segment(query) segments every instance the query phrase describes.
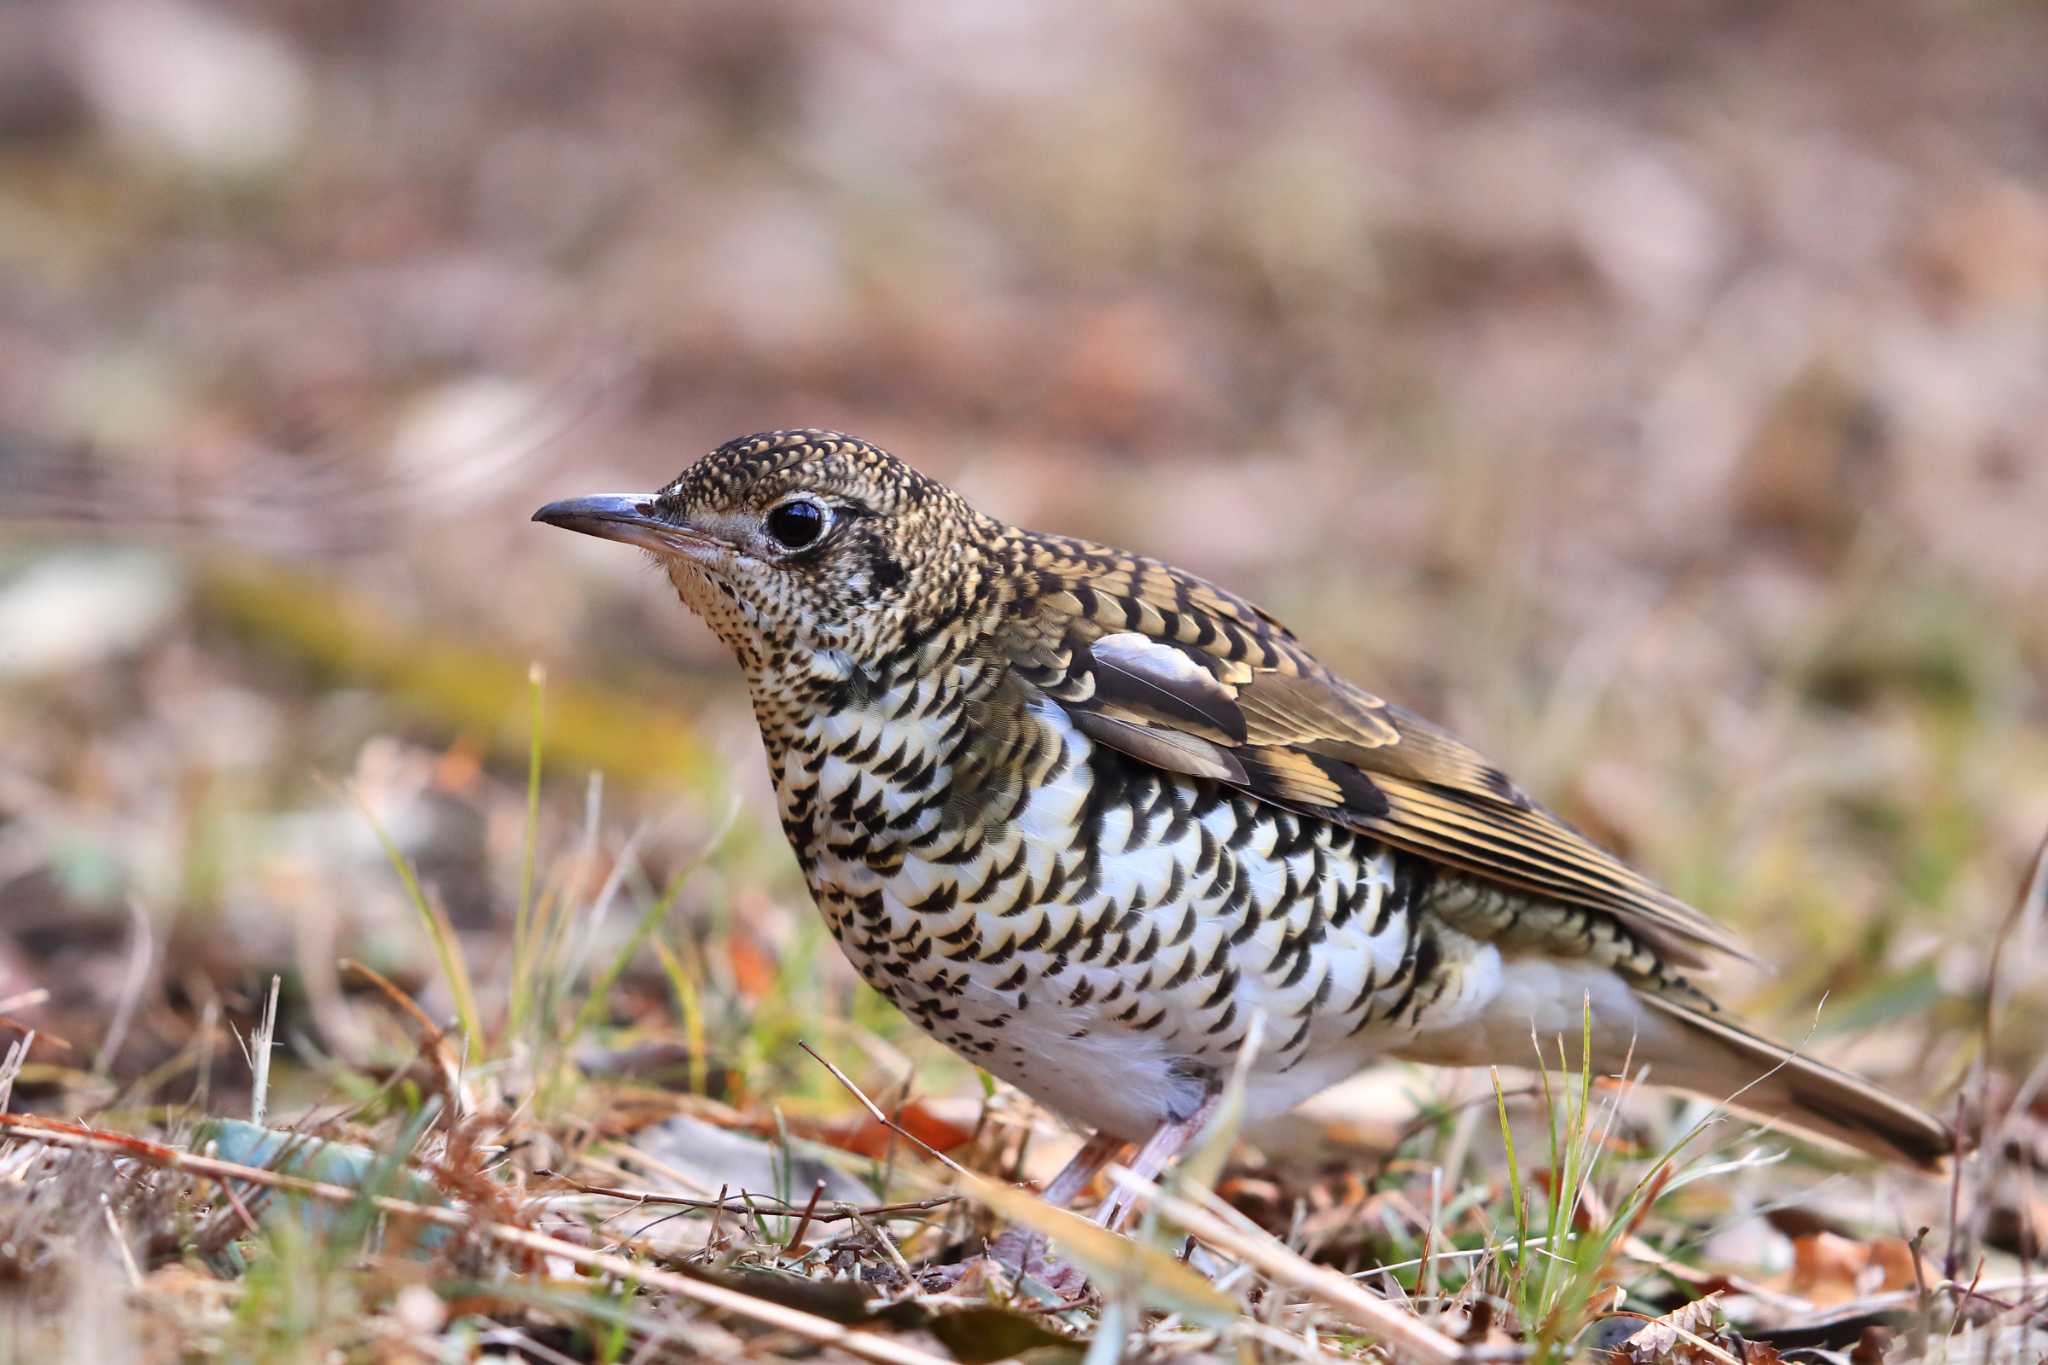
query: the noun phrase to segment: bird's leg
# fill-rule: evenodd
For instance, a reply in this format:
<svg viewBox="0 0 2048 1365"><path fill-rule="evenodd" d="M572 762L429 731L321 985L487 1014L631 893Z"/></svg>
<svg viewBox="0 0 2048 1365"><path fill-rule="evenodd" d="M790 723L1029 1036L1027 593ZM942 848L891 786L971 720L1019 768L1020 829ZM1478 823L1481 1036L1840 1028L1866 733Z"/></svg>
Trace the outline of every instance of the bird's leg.
<svg viewBox="0 0 2048 1365"><path fill-rule="evenodd" d="M1155 1180L1170 1162L1193 1143L1207 1125L1218 1105L1220 1093L1212 1090L1204 1098L1194 1112L1185 1118L1170 1118L1160 1125L1139 1150L1129 1167L1132 1174L1146 1181ZM1125 1186L1118 1185L1096 1214L1096 1221L1111 1231L1120 1230L1133 1205L1133 1197Z"/></svg>
<svg viewBox="0 0 2048 1365"><path fill-rule="evenodd" d="M1084 1193L1100 1170L1123 1151L1124 1140L1100 1131L1092 1135L1046 1187L1042 1196L1048 1204L1065 1209ZM1013 1225L1000 1234L989 1247L989 1258L1025 1273L1037 1273L1045 1263L1046 1240L1043 1235Z"/></svg>
<svg viewBox="0 0 2048 1365"><path fill-rule="evenodd" d="M1092 1135L1045 1188L1042 1196L1045 1202L1062 1209L1068 1208L1087 1188L1097 1174L1124 1149L1125 1142L1104 1132L1097 1132Z"/></svg>

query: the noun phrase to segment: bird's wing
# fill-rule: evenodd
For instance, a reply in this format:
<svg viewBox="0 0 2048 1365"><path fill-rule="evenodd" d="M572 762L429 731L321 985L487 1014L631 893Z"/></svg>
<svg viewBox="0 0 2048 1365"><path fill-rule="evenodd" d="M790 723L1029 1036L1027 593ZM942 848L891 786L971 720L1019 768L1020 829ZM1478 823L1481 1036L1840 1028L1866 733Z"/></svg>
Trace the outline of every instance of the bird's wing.
<svg viewBox="0 0 2048 1365"><path fill-rule="evenodd" d="M1749 957L1727 930L1664 891L1536 804L1485 758L1436 726L1339 678L1315 661L1278 620L1234 595L1164 565L1081 542L1040 537L1035 595L1020 603L1004 645L1022 679L1062 704L1077 726L1099 742L1166 770L1222 781L1274 803L1315 813L1499 885L1607 913L1678 963L1705 967L1709 952Z"/></svg>

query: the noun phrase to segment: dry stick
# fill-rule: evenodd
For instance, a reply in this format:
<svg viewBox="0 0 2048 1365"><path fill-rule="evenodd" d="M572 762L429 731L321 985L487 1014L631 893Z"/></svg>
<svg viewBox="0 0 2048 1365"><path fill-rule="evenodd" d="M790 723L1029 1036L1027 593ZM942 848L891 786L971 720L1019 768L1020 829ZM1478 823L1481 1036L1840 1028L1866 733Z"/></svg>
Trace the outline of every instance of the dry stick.
<svg viewBox="0 0 2048 1365"><path fill-rule="evenodd" d="M1962 1185L1965 1156L1966 1088L1959 1088L1955 1100L1955 1109L1952 1130L1954 1148L1949 1166L1949 1187L1947 1240L1944 1252L1943 1273L1952 1280L1958 1272L1960 1264L1959 1235L1961 1227ZM1990 1041L1989 1018L1987 1014L1986 1055L1980 1055L1974 1066L1981 1076L1980 1091L1988 1092L1989 1065L1988 1056Z"/></svg>
<svg viewBox="0 0 2048 1365"><path fill-rule="evenodd" d="M523 1228L483 1220L467 1213L200 1155L141 1139L23 1115L0 1114L0 1134L12 1133L53 1146L106 1153L217 1180L241 1180L328 1203L367 1204L385 1214L473 1232L496 1243L562 1259L711 1307L727 1311L882 1365L954 1365L943 1357L710 1282L700 1281Z"/></svg>
<svg viewBox="0 0 2048 1365"><path fill-rule="evenodd" d="M221 1189L232 1210L239 1218L247 1233L253 1235L260 1233L260 1226L240 1195L231 1184L223 1183Z"/></svg>
<svg viewBox="0 0 2048 1365"><path fill-rule="evenodd" d="M727 1185L721 1184L715 1207L711 1228L707 1237L707 1246L716 1249L719 1245L722 1228L722 1221L727 1208Z"/></svg>
<svg viewBox="0 0 2048 1365"><path fill-rule="evenodd" d="M131 1290L139 1291L143 1286L142 1276L111 1204L102 1203L102 1212L112 1242L122 1264Z"/></svg>
<svg viewBox="0 0 2048 1365"><path fill-rule="evenodd" d="M2030 908L2039 904L2048 912L2048 833L2043 833L2027 877L2021 881L2014 900L1996 936L1986 973L1982 1027L1983 1049L1977 1068L1979 1083L1978 1105L1980 1130L1977 1150L1981 1187L1987 1187L1995 1177L2005 1129L2012 1115L2024 1112L2028 1096L2019 1093L2002 1121L1993 1124L1990 1108L1990 1074L1997 1041L1996 1024L2000 990L2000 968L2015 938L2020 937ZM1944 1256L1944 1273L1952 1280L1960 1268L1957 1244L1963 1146L1963 1100L1959 1093L1955 1134L1957 1151L1952 1171L1949 1243ZM1982 1225L1981 1210L1972 1217L1971 1244L1978 1243Z"/></svg>
<svg viewBox="0 0 2048 1365"><path fill-rule="evenodd" d="M1996 937L1994 951L1987 966L1983 1027L1986 1054L1990 1053L1995 1044L1996 1009L1998 1004L2000 965L2013 938L2018 933L2029 907L2044 899L2044 890L2048 890L2048 832L2044 834L2036 849L2029 876L2022 882Z"/></svg>
<svg viewBox="0 0 2048 1365"><path fill-rule="evenodd" d="M577 1181L547 1168L538 1168L534 1175L557 1180L574 1192L650 1205L669 1205L703 1211L733 1208L730 1199L723 1206L717 1201L691 1198L655 1191L644 1191ZM935 1198L865 1207L857 1207L842 1200L821 1206L813 1200L811 1220L822 1224L859 1218L880 1218L931 1211L959 1202L959 1196L940 1196ZM771 1199L792 1211L797 1207L773 1195L758 1194L749 1196L754 1199Z"/></svg>
<svg viewBox="0 0 2048 1365"><path fill-rule="evenodd" d="M341 973L359 978L377 990L392 1006L412 1019L422 1033L416 1045L423 1054L430 1050L443 1075L449 1094L451 1113L455 1107L452 1093L458 1077L455 1063L446 1046L446 1031L434 1022L419 1005L384 976L356 959L343 958L337 965Z"/></svg>
<svg viewBox="0 0 2048 1365"><path fill-rule="evenodd" d="M1633 1258L1703 1294L1708 1285L1718 1283L1737 1293L1753 1299L1783 1313L1811 1313L1815 1307L1810 1301L1772 1289L1751 1279L1731 1274L1710 1274L1677 1261L1655 1249L1638 1235L1631 1234L1620 1241L1620 1249Z"/></svg>
<svg viewBox="0 0 2048 1365"><path fill-rule="evenodd" d="M50 1047L60 1051L69 1052L72 1047L71 1043L61 1036L41 1031L34 1025L0 1012L0 1030L10 1030L27 1035L34 1035L41 1041Z"/></svg>
<svg viewBox="0 0 2048 1365"><path fill-rule="evenodd" d="M1217 1250L1253 1265L1269 1278L1321 1302L1353 1324L1374 1334L1395 1350L1438 1365L1475 1358L1462 1343L1359 1286L1334 1270L1313 1264L1269 1237L1248 1235L1186 1199L1171 1195L1119 1164L1108 1167L1108 1176L1138 1199L1150 1202L1162 1215Z"/></svg>
<svg viewBox="0 0 2048 1365"><path fill-rule="evenodd" d="M974 1174L891 1119L843 1072L804 1041L799 1040L798 1046L827 1069L834 1079L850 1092L878 1123L910 1141L928 1155L957 1174L974 1178Z"/></svg>
<svg viewBox="0 0 2048 1365"><path fill-rule="evenodd" d="M111 1022L93 1066L95 1075L107 1075L123 1045L147 985L154 955L154 940L149 913L137 898L130 897L127 903L133 925L133 930L125 974Z"/></svg>
<svg viewBox="0 0 2048 1365"><path fill-rule="evenodd" d="M826 1179L818 1178L801 1217L783 1251L788 1255L796 1255L802 1243L803 1235L807 1230L816 1212L818 1201L826 1187Z"/></svg>
<svg viewBox="0 0 2048 1365"><path fill-rule="evenodd" d="M852 1329L813 1314L775 1304L714 1283L695 1280L617 1255L583 1248L557 1238L506 1225L486 1223L478 1230L501 1243L563 1258L636 1284L693 1300L706 1306L728 1311L883 1365L953 1365L952 1361L881 1336Z"/></svg>
<svg viewBox="0 0 2048 1365"><path fill-rule="evenodd" d="M644 1149L635 1148L616 1153L615 1158L610 1164L621 1170L630 1170L628 1165L644 1167L651 1173L668 1179L680 1188L696 1190L708 1196L711 1192L708 1186L671 1164L663 1161ZM723 1198L724 1191L722 1186L719 1197Z"/></svg>
<svg viewBox="0 0 2048 1365"><path fill-rule="evenodd" d="M442 1118L451 1124L466 1107L460 1092L461 1074L459 1061L451 1054L445 1030L436 1025L414 1001L380 973L357 960L343 958L337 965L341 972L359 977L381 993L392 1006L413 1020L423 1032L415 1042L415 1055L437 1081L443 1104ZM407 1073L405 1068L395 1068L371 1095L354 1107L357 1114L369 1109L403 1081Z"/></svg>
<svg viewBox="0 0 2048 1365"><path fill-rule="evenodd" d="M1251 1318L1241 1318L1233 1330L1240 1339L1253 1341L1285 1351L1299 1359L1336 1365L1348 1365L1347 1358L1334 1355L1320 1349L1310 1341Z"/></svg>
<svg viewBox="0 0 2048 1365"><path fill-rule="evenodd" d="M0 999L0 1029L9 1029L26 1034L35 1033L48 1046L67 1052L73 1049L71 1042L63 1037L14 1017L10 1011L38 1006L47 1002L50 992L41 987Z"/></svg>

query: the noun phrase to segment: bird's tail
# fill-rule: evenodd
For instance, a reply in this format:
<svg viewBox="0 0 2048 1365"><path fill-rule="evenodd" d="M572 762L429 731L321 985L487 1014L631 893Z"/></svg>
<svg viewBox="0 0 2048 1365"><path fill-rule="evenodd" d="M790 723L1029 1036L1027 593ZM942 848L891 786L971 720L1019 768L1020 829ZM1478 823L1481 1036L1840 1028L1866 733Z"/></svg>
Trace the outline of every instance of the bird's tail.
<svg viewBox="0 0 2048 1365"><path fill-rule="evenodd" d="M1956 1143L1951 1129L1936 1117L1870 1083L1807 1058L1718 1017L1669 998L1639 990L1635 993L1644 1015L1636 1041L1632 1064L1647 1067L1650 1083L1691 1091L1786 1128L1885 1159L1900 1161L1930 1172L1941 1172ZM1623 1059L1602 1059L1596 1046L1596 1061L1619 1066Z"/></svg>

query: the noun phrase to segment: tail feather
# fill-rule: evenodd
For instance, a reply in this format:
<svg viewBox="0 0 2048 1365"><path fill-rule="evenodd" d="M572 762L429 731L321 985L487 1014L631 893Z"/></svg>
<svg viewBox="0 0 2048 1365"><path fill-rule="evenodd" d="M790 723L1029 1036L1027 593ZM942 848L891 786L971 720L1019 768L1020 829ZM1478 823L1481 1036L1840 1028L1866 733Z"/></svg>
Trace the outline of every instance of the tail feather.
<svg viewBox="0 0 2048 1365"><path fill-rule="evenodd" d="M1646 1015L1670 1026L1643 1029L1634 1061L1648 1064L1650 1082L1696 1092L1778 1125L1884 1159L1901 1161L1930 1172L1941 1172L1956 1143L1951 1129L1936 1117L1864 1080L1817 1062L1677 1000L1640 990L1634 992Z"/></svg>

